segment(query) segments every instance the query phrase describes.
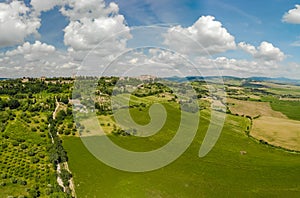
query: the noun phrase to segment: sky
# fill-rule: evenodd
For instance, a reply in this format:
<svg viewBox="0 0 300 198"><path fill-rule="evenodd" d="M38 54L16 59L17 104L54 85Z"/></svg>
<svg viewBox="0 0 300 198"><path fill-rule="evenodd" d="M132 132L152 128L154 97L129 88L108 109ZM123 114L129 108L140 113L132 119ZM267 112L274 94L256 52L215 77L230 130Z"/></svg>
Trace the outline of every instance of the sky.
<svg viewBox="0 0 300 198"><path fill-rule="evenodd" d="M0 77L21 77L60 76L105 74L130 75L151 74L160 76L171 76L180 73L184 75L226 75L242 77L258 76L300 78L300 2L295 0L182 0L178 1L170 0L51 0L27 0L23 1L11 0L0 0Z"/></svg>

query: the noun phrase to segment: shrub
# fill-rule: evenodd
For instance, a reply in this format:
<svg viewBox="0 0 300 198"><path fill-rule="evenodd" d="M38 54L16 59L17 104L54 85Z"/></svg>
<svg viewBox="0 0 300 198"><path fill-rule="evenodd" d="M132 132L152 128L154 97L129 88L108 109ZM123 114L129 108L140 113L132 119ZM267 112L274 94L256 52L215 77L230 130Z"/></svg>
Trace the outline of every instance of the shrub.
<svg viewBox="0 0 300 198"><path fill-rule="evenodd" d="M19 107L20 105L19 101L14 99L8 101L8 105L10 109L15 109Z"/></svg>
<svg viewBox="0 0 300 198"><path fill-rule="evenodd" d="M21 144L21 149L27 149L29 147L25 144Z"/></svg>
<svg viewBox="0 0 300 198"><path fill-rule="evenodd" d="M46 156L44 154L40 153L39 156L40 158L44 158Z"/></svg>
<svg viewBox="0 0 300 198"><path fill-rule="evenodd" d="M22 180L21 179L20 184L24 186L27 185L27 181L26 180Z"/></svg>
<svg viewBox="0 0 300 198"><path fill-rule="evenodd" d="M60 174L59 175L61 178L63 182L64 186L68 186L69 185L69 181L72 177L72 174L67 171L66 169L62 169Z"/></svg>
<svg viewBox="0 0 300 198"><path fill-rule="evenodd" d="M66 135L70 135L71 133L72 132L68 129L66 130L65 130L64 134Z"/></svg>
<svg viewBox="0 0 300 198"><path fill-rule="evenodd" d="M31 162L35 164L39 162L40 160L38 158L34 157L31 159Z"/></svg>
<svg viewBox="0 0 300 198"><path fill-rule="evenodd" d="M40 192L38 190L34 189L30 189L29 191L29 195L32 197L39 197L40 196Z"/></svg>
<svg viewBox="0 0 300 198"><path fill-rule="evenodd" d="M268 142L265 141L261 139L259 141L260 143L268 145Z"/></svg>
<svg viewBox="0 0 300 198"><path fill-rule="evenodd" d="M70 129L73 128L73 123L70 123L66 126Z"/></svg>
<svg viewBox="0 0 300 198"><path fill-rule="evenodd" d="M30 156L34 156L36 153L33 151L29 151L28 154Z"/></svg>
<svg viewBox="0 0 300 198"><path fill-rule="evenodd" d="M1 177L2 179L6 179L7 178L7 174L2 174Z"/></svg>
<svg viewBox="0 0 300 198"><path fill-rule="evenodd" d="M11 181L12 184L15 184L19 181L15 178L12 178Z"/></svg>

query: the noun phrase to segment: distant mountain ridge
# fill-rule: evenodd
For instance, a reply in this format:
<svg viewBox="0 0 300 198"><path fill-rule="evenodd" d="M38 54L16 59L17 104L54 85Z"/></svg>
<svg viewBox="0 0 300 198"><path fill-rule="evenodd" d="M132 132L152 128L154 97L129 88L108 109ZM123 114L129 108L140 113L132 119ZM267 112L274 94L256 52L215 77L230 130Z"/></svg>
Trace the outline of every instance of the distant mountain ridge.
<svg viewBox="0 0 300 198"><path fill-rule="evenodd" d="M300 85L300 80L295 79L291 79L283 77L274 78L264 77L252 77L247 79L250 79L248 80L259 81L270 82L277 83L281 83L285 84L286 83L291 84Z"/></svg>
<svg viewBox="0 0 300 198"><path fill-rule="evenodd" d="M230 76L223 76L222 79L225 80L242 80L253 81L270 82L282 84L289 84L300 85L300 80L295 79L291 79L283 77L272 78L270 77L251 77L245 78ZM163 79L179 82L191 81L200 80L200 81L207 80L220 79L220 76L209 76L205 77L199 76L190 76L183 78L185 77L179 77L173 76L175 77L167 77Z"/></svg>

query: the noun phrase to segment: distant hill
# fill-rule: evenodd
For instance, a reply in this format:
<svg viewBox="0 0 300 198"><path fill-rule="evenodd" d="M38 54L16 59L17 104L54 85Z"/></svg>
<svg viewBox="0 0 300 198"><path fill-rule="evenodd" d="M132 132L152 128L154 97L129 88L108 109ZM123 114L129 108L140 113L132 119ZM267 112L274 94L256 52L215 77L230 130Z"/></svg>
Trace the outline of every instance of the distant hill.
<svg viewBox="0 0 300 198"><path fill-rule="evenodd" d="M281 84L289 84L300 85L300 80L286 78L284 77L275 78L265 77L256 77L242 78L230 76L222 76L223 80L241 80L254 81L267 82L271 82ZM205 77L199 76L189 76L185 78L181 77L179 77L173 76L175 77L170 77L164 78L164 79L177 82L182 82L199 80L200 81L207 80L211 80L216 79L221 77L217 76L209 76Z"/></svg>
<svg viewBox="0 0 300 198"><path fill-rule="evenodd" d="M289 84L300 85L300 80L286 78L284 77L275 78L261 77L252 77L247 79L250 79L248 80L257 81L270 82L282 84Z"/></svg>
<svg viewBox="0 0 300 198"><path fill-rule="evenodd" d="M222 78L224 81L229 80L242 80L251 81L270 82L280 84L286 84L299 85L300 87L300 80L295 79L291 79L283 77L274 78L266 77L253 77L245 78L230 76L223 76ZM196 81L210 81L212 82L216 80L216 79L220 79L220 76L204 76L206 77L200 76L194 76L182 77L175 76L171 77L167 77L163 78L163 79L175 82L179 82ZM9 78L0 78L0 81L11 79Z"/></svg>

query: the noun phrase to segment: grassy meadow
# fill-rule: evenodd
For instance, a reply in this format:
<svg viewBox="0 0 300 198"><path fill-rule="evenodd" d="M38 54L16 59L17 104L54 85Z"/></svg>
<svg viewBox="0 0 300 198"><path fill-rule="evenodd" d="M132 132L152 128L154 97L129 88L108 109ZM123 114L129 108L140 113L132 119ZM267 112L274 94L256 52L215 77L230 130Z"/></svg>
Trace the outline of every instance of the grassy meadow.
<svg viewBox="0 0 300 198"><path fill-rule="evenodd" d="M183 155L171 164L161 169L149 172L139 173L131 173L120 171L110 167L99 161L88 151L78 137L65 137L63 142L70 158L69 165L74 177L76 188L77 197L221 197L280 197L284 196L293 197L298 197L300 190L300 180L299 176L300 170L300 156L272 148L267 145L261 144L247 137L245 131L250 122L247 118L230 115L227 115L226 122L219 140L211 152L203 158L198 158L198 153L209 123L210 115L208 110L201 111L201 118L198 131L196 137L191 145ZM112 141L121 146L130 150L139 151L144 151L155 148L159 148L175 135L165 129L175 127L170 125L176 120L178 120L178 110L169 106L168 111L174 116L168 117L164 131L148 138L137 138L129 136L121 136L109 135ZM136 111L132 110L131 114L139 123L143 122L143 118L147 113L147 111ZM241 155L240 151L246 151L246 155Z"/></svg>
<svg viewBox="0 0 300 198"><path fill-rule="evenodd" d="M300 101L286 101L278 100L274 100L270 103L273 110L282 112L284 114L289 118L295 120L300 120L300 113L299 115L300 109Z"/></svg>

